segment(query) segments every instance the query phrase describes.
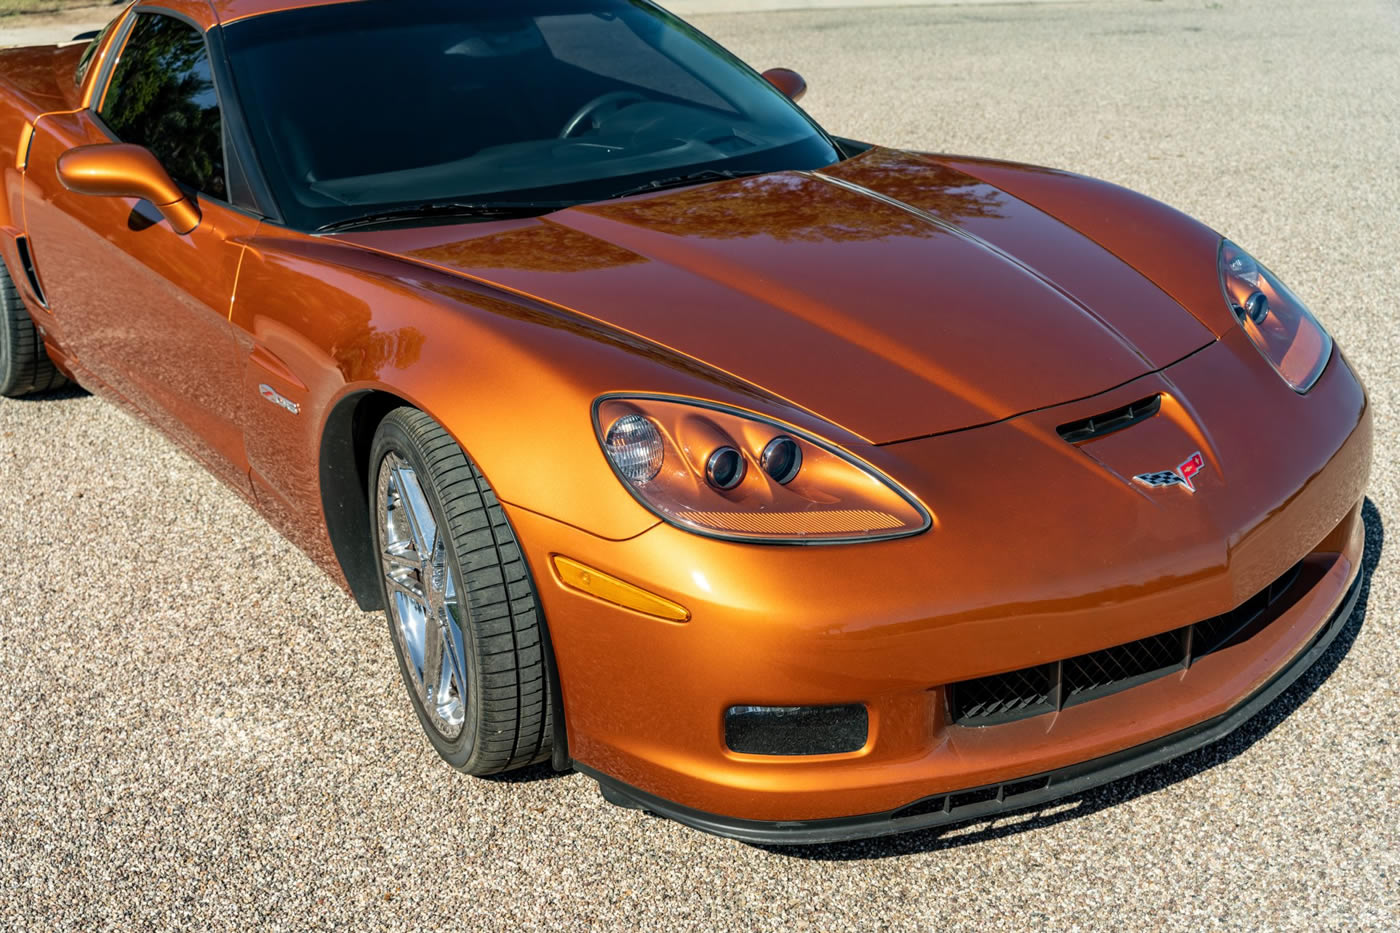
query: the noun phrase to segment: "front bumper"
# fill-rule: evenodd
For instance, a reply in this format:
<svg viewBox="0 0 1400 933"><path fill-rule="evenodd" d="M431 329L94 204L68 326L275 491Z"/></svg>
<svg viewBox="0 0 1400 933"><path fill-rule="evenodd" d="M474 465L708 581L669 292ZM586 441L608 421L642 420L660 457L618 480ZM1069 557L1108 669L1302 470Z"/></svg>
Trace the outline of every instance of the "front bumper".
<svg viewBox="0 0 1400 933"><path fill-rule="evenodd" d="M1098 397L980 429L862 452L920 496L935 512L935 530L914 538L869 544L808 548L720 543L661 525L627 541L606 541L517 507L506 506L536 577L555 649L571 756L579 770L597 776L611 798L714 831L754 841L824 841L928 826L1049 800L1171 757L1227 732L1305 668L1355 591L1364 537L1359 508L1370 466L1371 424L1363 390L1339 355L1308 397L1294 396L1249 344L1231 345L1228 338L1182 363ZM1302 560L1307 580L1250 639L1205 657L1187 669L1081 705L1003 725L970 727L952 722L945 685L1088 653L1179 628L1235 608ZM785 758L734 753L724 745L723 713L731 705L800 706L857 703L867 706L871 730L865 747L853 753ZM690 608L690 622L665 623L564 587L549 569L555 554L576 559ZM1054 425L1138 399L1153 391L1174 401L1166 415L1081 450L1059 440ZM1194 494L1145 495L1124 479L1124 466L1179 462L1183 443L1200 445L1209 465ZM1274 411L1287 425L1259 424L1259 411Z"/></svg>
<svg viewBox="0 0 1400 933"><path fill-rule="evenodd" d="M813 820L763 821L728 817L692 809L627 785L579 763L577 769L597 780L606 799L617 805L654 813L710 833L755 844L786 845L826 844L927 829L985 818L1041 805L1086 791L1161 764L1220 740L1263 710L1325 654L1352 614L1363 582L1357 575L1342 602L1304 650L1256 692L1230 710L1214 718L1141 745L1078 764L1006 782L935 795L894 810L855 816Z"/></svg>

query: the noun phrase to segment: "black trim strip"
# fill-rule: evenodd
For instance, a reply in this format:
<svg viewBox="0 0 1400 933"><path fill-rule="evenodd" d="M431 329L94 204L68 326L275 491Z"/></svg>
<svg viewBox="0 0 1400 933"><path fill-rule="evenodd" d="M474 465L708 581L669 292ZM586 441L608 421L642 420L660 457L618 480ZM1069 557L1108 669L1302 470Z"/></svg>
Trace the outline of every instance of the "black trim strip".
<svg viewBox="0 0 1400 933"><path fill-rule="evenodd" d="M270 222L280 223L281 216L254 148L232 70L225 51L222 25L217 25L205 33L212 71L221 107L221 115L227 140L226 162L236 162L237 169L241 174L248 202L239 204L230 185L229 195L236 205Z"/></svg>
<svg viewBox="0 0 1400 933"><path fill-rule="evenodd" d="M1229 711L1191 727L1129 749L1050 772L1014 779L1004 783L931 796L892 811L830 819L779 821L748 820L707 813L657 797L575 762L575 769L596 779L606 799L621 806L645 810L712 834L756 844L797 845L824 844L875 837L977 820L1044 804L1129 776L1218 741L1258 714L1322 657L1350 618L1358 600L1363 578L1357 561L1357 573L1340 605L1296 657L1267 683Z"/></svg>
<svg viewBox="0 0 1400 933"><path fill-rule="evenodd" d="M17 251L21 266L33 296L44 309L49 307L47 299L39 279L27 235L19 235L15 241Z"/></svg>

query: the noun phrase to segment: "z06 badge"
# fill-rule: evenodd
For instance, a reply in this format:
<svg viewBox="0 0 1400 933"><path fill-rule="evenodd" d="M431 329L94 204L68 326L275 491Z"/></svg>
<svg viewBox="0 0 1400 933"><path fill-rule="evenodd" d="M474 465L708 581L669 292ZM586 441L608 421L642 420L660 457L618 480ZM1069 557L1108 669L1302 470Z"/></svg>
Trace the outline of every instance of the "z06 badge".
<svg viewBox="0 0 1400 933"><path fill-rule="evenodd" d="M300 405L283 396L267 384L261 384L259 387L259 394L266 400L284 409L292 414L299 414L300 409Z"/></svg>
<svg viewBox="0 0 1400 933"><path fill-rule="evenodd" d="M1194 477L1205 467L1202 454L1198 451L1172 471L1166 471L1140 474L1133 477L1135 481L1147 487L1156 488L1177 485L1184 487L1188 493L1195 494Z"/></svg>

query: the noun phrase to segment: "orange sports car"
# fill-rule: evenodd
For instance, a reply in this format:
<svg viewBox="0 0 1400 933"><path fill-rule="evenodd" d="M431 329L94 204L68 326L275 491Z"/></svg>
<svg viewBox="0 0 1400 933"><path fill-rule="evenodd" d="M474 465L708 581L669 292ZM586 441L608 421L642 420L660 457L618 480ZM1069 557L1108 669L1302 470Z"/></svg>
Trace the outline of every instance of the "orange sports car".
<svg viewBox="0 0 1400 933"><path fill-rule="evenodd" d="M899 151L829 135L793 104L806 87L793 71L757 73L648 0L142 0L87 44L0 52L0 392L20 396L73 379L147 417L242 495L369 609L383 609L411 704L432 746L455 768L481 775L547 761L594 776L607 799L745 841L800 844L898 832L1034 806L1141 769L1222 737L1270 701L1326 651L1356 602L1373 431L1365 390L1327 332L1276 276L1218 233L1148 198L1078 175L1010 163Z"/></svg>

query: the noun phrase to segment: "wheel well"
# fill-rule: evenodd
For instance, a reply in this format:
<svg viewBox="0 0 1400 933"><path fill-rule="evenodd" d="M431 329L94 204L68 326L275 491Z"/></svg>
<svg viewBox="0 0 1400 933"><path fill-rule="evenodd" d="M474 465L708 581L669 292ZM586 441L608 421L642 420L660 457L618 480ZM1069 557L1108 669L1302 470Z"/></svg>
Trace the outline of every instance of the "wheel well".
<svg viewBox="0 0 1400 933"><path fill-rule="evenodd" d="M384 609L378 554L374 552L369 495L370 452L379 423L394 409L413 405L398 396L372 389L347 395L331 411L321 440L319 469L322 501L330 542L358 606L366 612ZM571 766L561 685L547 620L541 608L540 619L547 675L550 683L553 714L553 751L551 763L555 771L565 771Z"/></svg>
<svg viewBox="0 0 1400 933"><path fill-rule="evenodd" d="M369 503L369 452L378 426L387 413L410 403L391 394L375 391L366 391L348 395L336 405L328 418L321 442L319 470L322 502L330 541L353 595L362 611L383 609L382 592L378 579L379 565L374 551Z"/></svg>

